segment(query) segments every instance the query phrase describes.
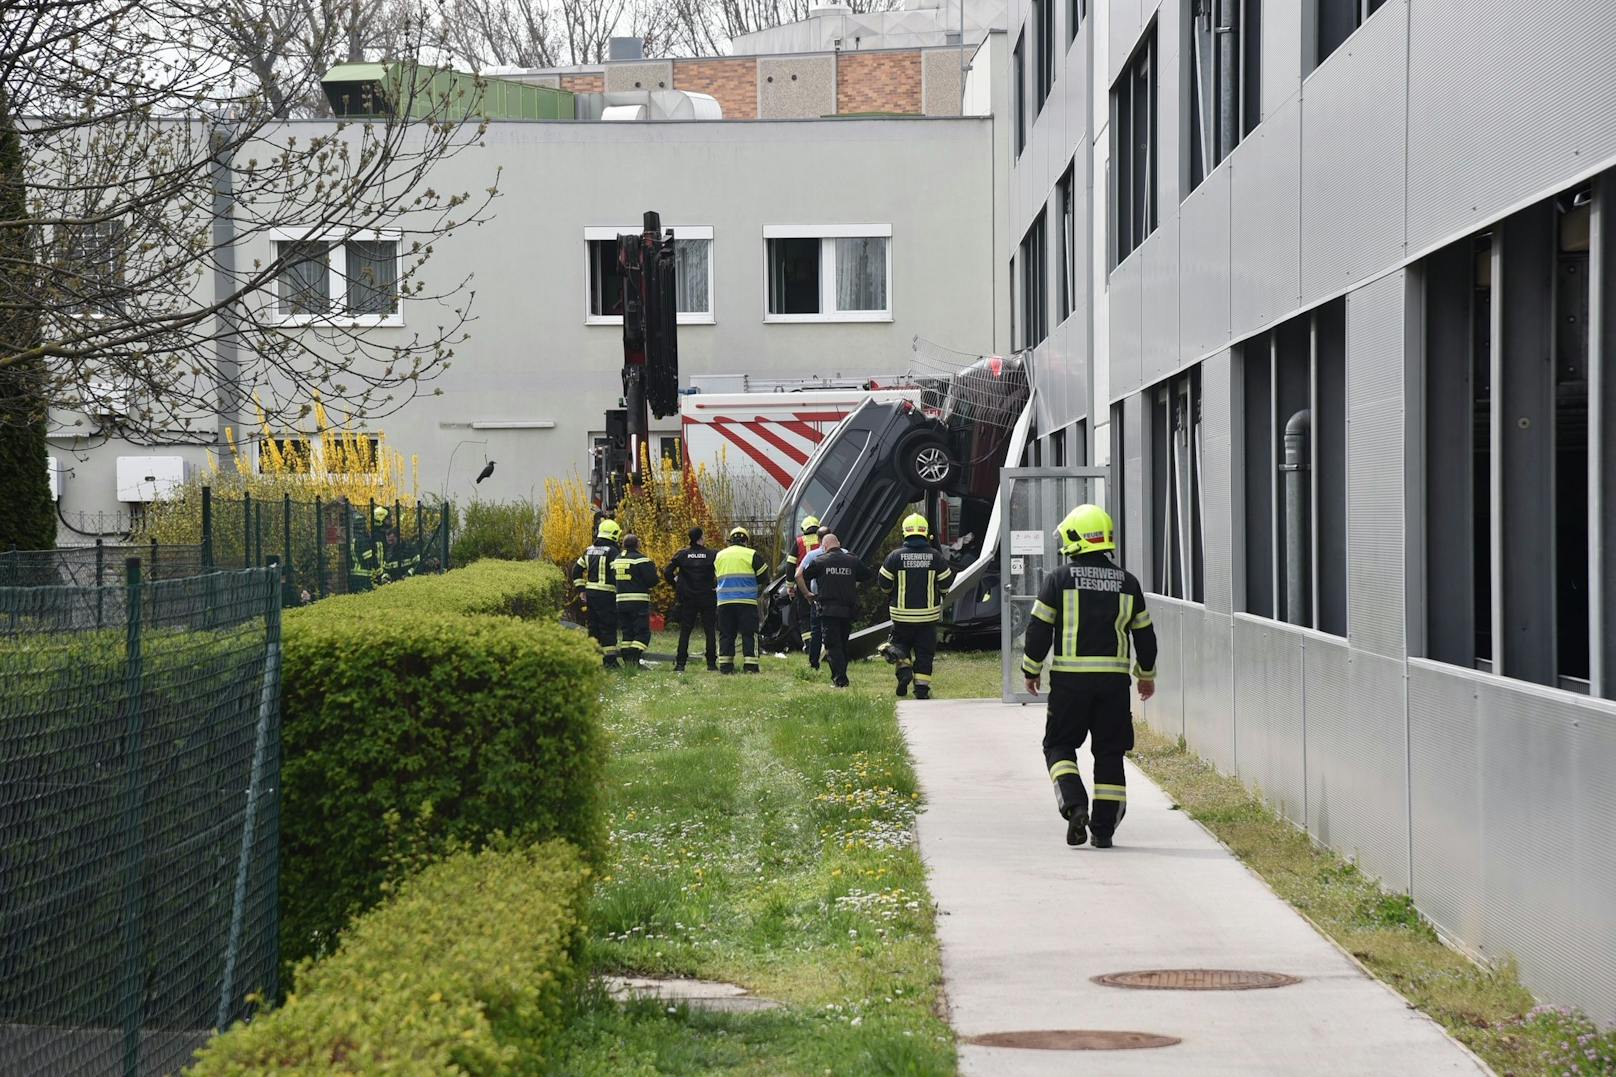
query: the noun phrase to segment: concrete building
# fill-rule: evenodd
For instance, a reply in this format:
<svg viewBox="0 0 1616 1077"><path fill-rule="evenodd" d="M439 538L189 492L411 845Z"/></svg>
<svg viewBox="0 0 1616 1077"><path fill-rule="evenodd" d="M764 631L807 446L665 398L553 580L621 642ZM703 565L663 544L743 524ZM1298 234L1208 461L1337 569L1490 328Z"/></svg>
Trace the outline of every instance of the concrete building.
<svg viewBox="0 0 1616 1077"><path fill-rule="evenodd" d="M1485 959L1515 958L1525 982L1544 997L1616 1021L1616 704L1616 426L1608 420L1616 351L1616 8L1567 0L1523 8L1497 0L1010 0L1015 141L1000 266L1014 282L1014 342L1034 349L1042 462L1111 462L1126 562L1147 584L1164 648L1162 689L1145 718L1252 785L1288 817L1414 902L1449 939Z"/></svg>
<svg viewBox="0 0 1616 1077"><path fill-rule="evenodd" d="M957 49L948 49L947 116L920 115L930 65L913 48L893 100L872 67L867 101L852 100L847 67L828 55L750 61L759 72L771 62L782 84L819 69L828 76L813 107L770 110L771 91L758 90L764 113L817 118L621 122L496 120L479 147L440 164L432 181L441 190L479 190L502 170L493 220L443 240L425 272L433 283L469 277L476 294L469 340L436 390L380 422L394 448L420 459L422 491L495 500L542 495L545 478L588 473L589 449L621 393L622 349L613 242L619 231L638 232L643 211L656 210L681 241L680 356L683 377L745 373L764 378L863 377L908 369L917 335L963 351L988 352L1007 345L1008 297L998 270L995 203L1007 162L994 148L991 87L973 91L974 115L960 116ZM85 513L129 511L138 501L117 478L121 460L128 480L204 464L213 440L157 449L129 443L115 436L53 438L64 516L86 531ZM376 235L358 244L335 244L309 280L297 282L344 311L343 267L398 247L399 237ZM367 330L376 343L403 342L434 310L406 299ZM676 453L677 417L656 424L663 452ZM288 331L316 333L320 317L291 312ZM236 254L240 264L273 257L267 241ZM616 86L632 63L609 65L600 82ZM867 118L834 115L851 100L848 110L911 113ZM485 458L499 462L491 480L471 485ZM295 133L304 139L330 127L309 120ZM297 438L307 430L275 430L276 436ZM984 55L979 81L992 69Z"/></svg>

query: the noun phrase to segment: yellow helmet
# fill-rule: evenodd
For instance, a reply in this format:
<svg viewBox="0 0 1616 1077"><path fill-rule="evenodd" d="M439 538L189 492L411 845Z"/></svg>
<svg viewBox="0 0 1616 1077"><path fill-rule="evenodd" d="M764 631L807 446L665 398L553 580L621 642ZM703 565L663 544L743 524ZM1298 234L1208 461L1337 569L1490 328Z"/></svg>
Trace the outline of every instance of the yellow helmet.
<svg viewBox="0 0 1616 1077"><path fill-rule="evenodd" d="M386 506L377 505L373 508L372 519L374 525L382 525L386 523L390 515L389 510Z"/></svg>
<svg viewBox="0 0 1616 1077"><path fill-rule="evenodd" d="M916 536L926 537L930 534L929 522L923 514L913 513L905 518L902 525L902 532L905 537Z"/></svg>
<svg viewBox="0 0 1616 1077"><path fill-rule="evenodd" d="M812 515L807 515L802 522L802 533L808 534L817 529L820 523L819 517Z"/></svg>
<svg viewBox="0 0 1616 1077"><path fill-rule="evenodd" d="M622 533L622 528L615 520L607 518L600 521L597 532L597 536L615 542L619 539Z"/></svg>
<svg viewBox="0 0 1616 1077"><path fill-rule="evenodd" d="M735 526L729 533L728 538L731 543L749 543L751 539L749 531L744 526Z"/></svg>
<svg viewBox="0 0 1616 1077"><path fill-rule="evenodd" d="M1063 554L1085 553L1115 549L1113 520L1102 507L1092 504L1084 504L1076 507L1061 522L1055 532L1061 543L1060 549Z"/></svg>

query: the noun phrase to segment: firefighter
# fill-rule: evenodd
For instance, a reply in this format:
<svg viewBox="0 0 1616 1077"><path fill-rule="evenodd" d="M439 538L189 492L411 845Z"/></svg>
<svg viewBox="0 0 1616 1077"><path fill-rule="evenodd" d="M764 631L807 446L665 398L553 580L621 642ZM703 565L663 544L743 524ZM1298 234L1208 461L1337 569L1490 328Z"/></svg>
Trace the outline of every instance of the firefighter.
<svg viewBox="0 0 1616 1077"><path fill-rule="evenodd" d="M794 579L805 562L808 554L818 547L821 541L821 530L819 518L810 514L801 523L801 533L795 540L782 566L782 574ZM791 591L792 599L791 606L792 624L797 628L804 651L809 650L812 636L812 605L799 595L799 588L793 586ZM817 668L818 662L810 663Z"/></svg>
<svg viewBox="0 0 1616 1077"><path fill-rule="evenodd" d="M806 650L809 667L816 671L820 668L823 649L823 634L819 606L814 600L814 594L817 590L817 583L804 580L805 569L825 551L824 539L830 532L822 524L817 531L820 542L815 548L806 552L796 569L796 591L808 595L808 618L809 632L806 644Z"/></svg>
<svg viewBox="0 0 1616 1077"><path fill-rule="evenodd" d="M642 553L638 536L631 534L623 537L621 552L610 564L611 579L615 589L614 601L622 662L628 669L641 669L643 655L650 642L650 611L651 593L659 578L655 563Z"/></svg>
<svg viewBox="0 0 1616 1077"><path fill-rule="evenodd" d="M840 688L849 687L846 650L852 622L859 605L858 585L873 576L872 570L856 557L844 549L833 534L826 534L819 549L823 551L813 557L804 570L798 587L806 596L809 584L817 585L816 600L833 686Z"/></svg>
<svg viewBox="0 0 1616 1077"><path fill-rule="evenodd" d="M752 548L750 534L744 527L735 526L728 535L729 543L714 559L719 638L719 670L721 674L734 674L736 635L741 637L744 673L761 673L757 652L757 635L763 588L769 577L769 568L762 555Z"/></svg>
<svg viewBox="0 0 1616 1077"><path fill-rule="evenodd" d="M1045 575L1028 624L1022 666L1028 692L1037 696L1040 671L1053 646L1044 746L1044 760L1055 788L1058 811L1067 819L1067 845L1082 846L1089 828L1096 848L1109 848L1127 806L1123 755L1134 746L1130 699L1130 649L1137 651L1131 672L1143 701L1154 695L1158 645L1138 579L1115 564L1107 552L1115 549L1113 520L1100 506L1085 504L1073 509L1055 531L1069 563ZM1092 811L1076 762L1077 750L1091 736L1095 785Z"/></svg>
<svg viewBox="0 0 1616 1077"><path fill-rule="evenodd" d="M349 592L370 590L388 581L388 567L386 535L391 512L386 506L377 505L372 507L369 524L356 512L352 517L359 522L354 529L349 554Z"/></svg>
<svg viewBox="0 0 1616 1077"><path fill-rule="evenodd" d="M618 540L622 533L620 525L608 517L598 521L595 540L575 562L573 573L575 585L583 587L590 636L601 646L606 668L616 668L618 664L617 629L615 602L615 588L610 567L620 554Z"/></svg>
<svg viewBox="0 0 1616 1077"><path fill-rule="evenodd" d="M681 628L675 659L675 672L684 672L688 658L690 637L699 618L705 637L705 658L708 671L717 671L717 651L715 639L716 600L715 551L702 543L703 528L693 526L688 533L690 544L673 555L663 572L664 579L675 589Z"/></svg>
<svg viewBox="0 0 1616 1077"><path fill-rule="evenodd" d="M929 542L930 525L924 515L914 512L902 523L903 543L887 557L880 571L880 584L889 597L889 614L893 625L886 655L895 662L897 697L907 696L912 679L917 699L929 699L938 628L942 614L942 600L953 574L944 555Z"/></svg>

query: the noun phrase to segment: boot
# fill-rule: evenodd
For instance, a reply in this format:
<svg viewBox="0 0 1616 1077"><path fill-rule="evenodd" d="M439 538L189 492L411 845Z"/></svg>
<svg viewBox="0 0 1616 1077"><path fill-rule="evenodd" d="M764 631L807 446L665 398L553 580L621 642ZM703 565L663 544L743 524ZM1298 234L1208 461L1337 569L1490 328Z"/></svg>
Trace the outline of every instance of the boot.
<svg viewBox="0 0 1616 1077"><path fill-rule="evenodd" d="M916 685L915 690L915 697L919 700L925 700L930 698L930 687L926 685Z"/></svg>
<svg viewBox="0 0 1616 1077"><path fill-rule="evenodd" d="M1087 812L1075 811L1069 816L1066 837L1067 846L1076 847L1083 845L1087 839L1085 831L1088 820ZM1095 834L1093 839L1097 847L1101 845L1101 835ZM1105 841L1105 846L1109 846L1110 842L1108 837Z"/></svg>
<svg viewBox="0 0 1616 1077"><path fill-rule="evenodd" d="M1094 833L1092 845L1096 848L1104 849L1113 847L1113 840L1111 834L1106 834Z"/></svg>

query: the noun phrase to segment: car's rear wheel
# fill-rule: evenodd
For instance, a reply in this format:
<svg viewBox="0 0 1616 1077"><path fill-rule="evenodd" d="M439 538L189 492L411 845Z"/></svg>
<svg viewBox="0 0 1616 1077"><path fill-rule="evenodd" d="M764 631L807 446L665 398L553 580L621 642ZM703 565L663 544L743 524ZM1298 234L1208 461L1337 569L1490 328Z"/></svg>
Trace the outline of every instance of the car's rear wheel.
<svg viewBox="0 0 1616 1077"><path fill-rule="evenodd" d="M910 436L900 443L896 456L896 464L899 476L912 485L924 490L937 490L945 488L958 472L958 464L944 442L931 434L922 433Z"/></svg>

